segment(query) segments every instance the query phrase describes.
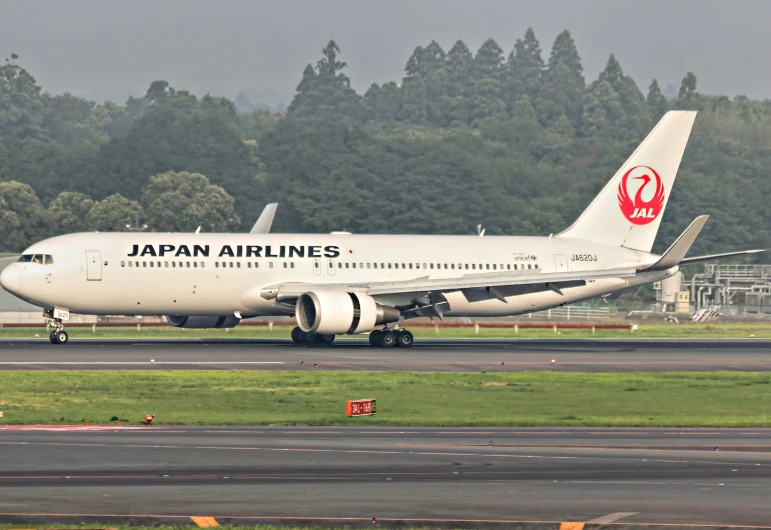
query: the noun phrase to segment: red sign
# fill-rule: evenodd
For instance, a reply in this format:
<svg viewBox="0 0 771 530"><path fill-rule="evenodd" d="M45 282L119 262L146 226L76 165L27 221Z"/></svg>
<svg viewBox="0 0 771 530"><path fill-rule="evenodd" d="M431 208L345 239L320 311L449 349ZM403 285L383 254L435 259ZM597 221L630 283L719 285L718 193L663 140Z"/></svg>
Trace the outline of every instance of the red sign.
<svg viewBox="0 0 771 530"><path fill-rule="evenodd" d="M348 417L371 415L376 414L376 399L364 399L362 400L349 400L346 404L346 412Z"/></svg>
<svg viewBox="0 0 771 530"><path fill-rule="evenodd" d="M623 176L618 189L618 199L619 207L624 216L632 223L636 225L645 225L656 219L662 211L665 198L664 186L661 178L655 170L646 166L637 166L628 170ZM633 196L631 195L628 186L630 179L643 181ZM644 190L650 195L650 199L646 200L643 195ZM650 182L653 186L647 186Z"/></svg>

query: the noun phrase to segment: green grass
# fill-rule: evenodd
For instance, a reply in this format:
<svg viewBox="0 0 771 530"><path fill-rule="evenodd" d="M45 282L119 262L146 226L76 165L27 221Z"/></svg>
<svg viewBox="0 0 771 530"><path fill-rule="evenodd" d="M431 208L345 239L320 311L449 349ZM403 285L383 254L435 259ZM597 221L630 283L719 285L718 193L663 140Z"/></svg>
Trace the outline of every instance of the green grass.
<svg viewBox="0 0 771 530"><path fill-rule="evenodd" d="M508 328L480 328L478 333L471 327L458 328L444 327L410 327L408 321L407 326L417 338L618 338L752 338L771 338L771 323L731 324L716 323L706 324L684 324L640 323L638 329L632 333L629 329L607 330L598 329L593 333L591 329L567 329L559 327L564 323L557 323L557 333L550 327L546 329L520 329L516 333L513 322ZM87 338L105 339L110 338L174 339L213 338L288 338L292 327L287 325L275 326L271 329L266 326L242 326L226 330L218 329L191 330L174 328L170 326L141 326L139 330L135 327L109 327L99 324L94 332L91 328L72 327L66 328L72 339ZM21 328L5 327L0 329L0 338L39 338L47 340L48 333L43 326L37 328Z"/></svg>
<svg viewBox="0 0 771 530"><path fill-rule="evenodd" d="M156 423L198 425L291 425L295 420L298 425L501 426L771 426L771 374L736 372L686 373L561 373L551 372L501 373L322 372L310 367L305 371L225 371L48 372L0 371L0 408L5 414L2 423L80 423L87 418L94 423L109 423L114 416L129 424L138 424L146 413L156 413ZM370 397L378 399L378 416L350 419L345 414L345 400Z"/></svg>

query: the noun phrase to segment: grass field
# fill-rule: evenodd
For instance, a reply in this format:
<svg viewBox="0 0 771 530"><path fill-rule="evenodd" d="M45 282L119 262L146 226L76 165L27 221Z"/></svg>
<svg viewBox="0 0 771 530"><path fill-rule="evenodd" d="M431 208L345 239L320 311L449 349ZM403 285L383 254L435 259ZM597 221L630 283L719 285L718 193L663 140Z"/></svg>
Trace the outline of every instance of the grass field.
<svg viewBox="0 0 771 530"><path fill-rule="evenodd" d="M690 373L500 373L320 372L310 368L306 371L224 371L48 372L0 371L0 410L5 411L0 423L80 423L87 419L94 423L110 423L115 416L124 424L138 424L146 413L156 414L156 423L198 425L297 425L508 426L771 426L771 374L735 372ZM378 416L352 419L345 417L345 400L372 397L378 400Z"/></svg>
<svg viewBox="0 0 771 530"><path fill-rule="evenodd" d="M640 323L634 332L627 329L597 330L593 333L591 329L569 329L559 327L566 323L557 322L557 334L551 327L546 329L520 329L516 333L513 322L508 328L488 328L480 327L477 334L473 327L453 327L407 326L418 338L609 338L771 338L771 323L735 324L686 324ZM179 329L168 326L146 326L118 327L96 326L95 331L90 327L72 327L66 328L71 338L132 338L153 339L232 338L289 338L292 326L283 325L270 327L264 326L241 326L230 329L209 329L197 330ZM35 328L18 328L8 327L0 328L0 338L39 338L47 340L48 334L45 327Z"/></svg>

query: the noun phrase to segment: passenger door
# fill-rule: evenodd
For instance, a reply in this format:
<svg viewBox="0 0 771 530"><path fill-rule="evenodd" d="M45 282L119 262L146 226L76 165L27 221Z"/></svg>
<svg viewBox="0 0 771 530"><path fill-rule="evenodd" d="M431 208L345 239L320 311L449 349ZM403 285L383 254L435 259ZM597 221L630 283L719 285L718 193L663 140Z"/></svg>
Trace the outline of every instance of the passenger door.
<svg viewBox="0 0 771 530"><path fill-rule="evenodd" d="M101 256L99 251L86 251L87 269L87 281L101 281L102 277L102 269Z"/></svg>

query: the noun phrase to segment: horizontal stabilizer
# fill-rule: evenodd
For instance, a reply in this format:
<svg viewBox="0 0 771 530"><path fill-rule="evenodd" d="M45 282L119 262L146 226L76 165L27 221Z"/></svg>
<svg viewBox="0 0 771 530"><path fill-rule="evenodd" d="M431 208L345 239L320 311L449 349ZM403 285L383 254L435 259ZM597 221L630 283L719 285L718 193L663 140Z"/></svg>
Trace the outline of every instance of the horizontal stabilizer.
<svg viewBox="0 0 771 530"><path fill-rule="evenodd" d="M262 213L254 225L250 232L251 234L264 233L270 233L274 217L277 209L278 203L271 203L266 205Z"/></svg>
<svg viewBox="0 0 771 530"><path fill-rule="evenodd" d="M679 265L683 260L685 256L708 219L709 215L704 215L696 218L667 250L658 261L651 265L643 268L646 271L665 270Z"/></svg>
<svg viewBox="0 0 771 530"><path fill-rule="evenodd" d="M680 265L685 265L732 257L763 252L766 250L764 249L755 249L753 250L749 250L707 255L684 258L680 263Z"/></svg>

